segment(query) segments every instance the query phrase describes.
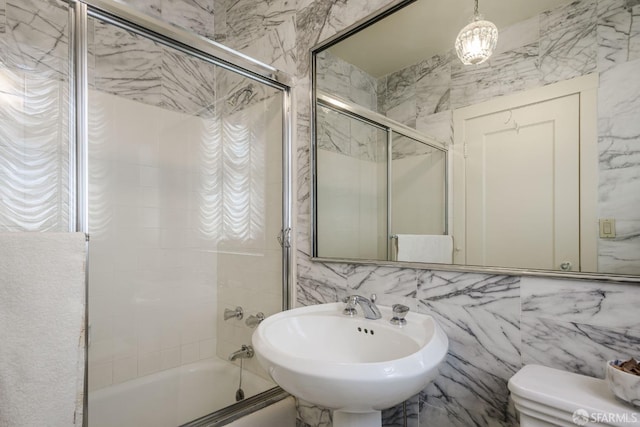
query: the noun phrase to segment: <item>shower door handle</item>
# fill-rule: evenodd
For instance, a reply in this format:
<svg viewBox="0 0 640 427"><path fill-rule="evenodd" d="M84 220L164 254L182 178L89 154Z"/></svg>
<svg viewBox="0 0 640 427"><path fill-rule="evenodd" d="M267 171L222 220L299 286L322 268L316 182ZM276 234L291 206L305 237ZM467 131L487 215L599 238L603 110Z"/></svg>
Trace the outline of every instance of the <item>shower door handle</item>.
<svg viewBox="0 0 640 427"><path fill-rule="evenodd" d="M281 230L277 237L277 239L281 247L285 248L289 248L291 245L291 229L292 228L288 227Z"/></svg>

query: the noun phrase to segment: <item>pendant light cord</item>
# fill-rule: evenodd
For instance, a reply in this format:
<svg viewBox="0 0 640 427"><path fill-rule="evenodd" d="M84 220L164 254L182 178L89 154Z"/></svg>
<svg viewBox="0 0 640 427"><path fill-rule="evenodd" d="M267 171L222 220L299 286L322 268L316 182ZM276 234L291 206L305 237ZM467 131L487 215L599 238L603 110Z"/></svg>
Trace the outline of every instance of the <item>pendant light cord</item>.
<svg viewBox="0 0 640 427"><path fill-rule="evenodd" d="M479 15L479 8L478 6L479 0L475 0L474 15L474 17Z"/></svg>

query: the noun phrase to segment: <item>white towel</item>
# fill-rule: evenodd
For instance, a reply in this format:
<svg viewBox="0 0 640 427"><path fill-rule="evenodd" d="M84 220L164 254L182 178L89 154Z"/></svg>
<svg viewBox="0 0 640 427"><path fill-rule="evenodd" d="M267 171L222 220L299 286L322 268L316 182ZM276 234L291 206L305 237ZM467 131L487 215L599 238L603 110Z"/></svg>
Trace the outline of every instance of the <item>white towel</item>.
<svg viewBox="0 0 640 427"><path fill-rule="evenodd" d="M0 427L55 426L63 427L81 425L84 367L85 264L86 256L85 234L81 233L37 233L16 232L12 233L0 233Z"/></svg>
<svg viewBox="0 0 640 427"><path fill-rule="evenodd" d="M447 235L419 235L399 234L397 241L398 248L397 253L397 261L433 263L452 263L453 245L453 240L451 236Z"/></svg>

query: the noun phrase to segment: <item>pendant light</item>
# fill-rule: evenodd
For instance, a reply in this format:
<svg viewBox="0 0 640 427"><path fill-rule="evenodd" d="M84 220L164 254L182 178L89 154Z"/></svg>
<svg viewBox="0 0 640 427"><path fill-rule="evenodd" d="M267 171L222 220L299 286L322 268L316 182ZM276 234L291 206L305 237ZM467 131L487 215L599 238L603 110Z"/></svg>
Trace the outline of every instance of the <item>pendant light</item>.
<svg viewBox="0 0 640 427"><path fill-rule="evenodd" d="M474 16L469 24L460 30L455 42L456 53L464 65L476 65L485 62L492 54L496 47L498 36L498 32L497 28L492 22L484 20L478 11L478 0L475 0Z"/></svg>

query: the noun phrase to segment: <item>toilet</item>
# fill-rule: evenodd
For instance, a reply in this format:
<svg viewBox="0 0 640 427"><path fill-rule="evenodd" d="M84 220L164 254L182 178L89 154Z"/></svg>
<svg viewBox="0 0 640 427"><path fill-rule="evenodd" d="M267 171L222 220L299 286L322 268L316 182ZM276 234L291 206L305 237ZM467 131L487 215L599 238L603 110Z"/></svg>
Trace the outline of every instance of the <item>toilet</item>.
<svg viewBox="0 0 640 427"><path fill-rule="evenodd" d="M609 389L605 380L580 375L538 365L526 365L509 380L508 387L511 393L511 398L519 414L521 427L539 427L560 426L565 427L588 426L599 427L608 426L631 427L640 426L640 408L617 399Z"/></svg>

